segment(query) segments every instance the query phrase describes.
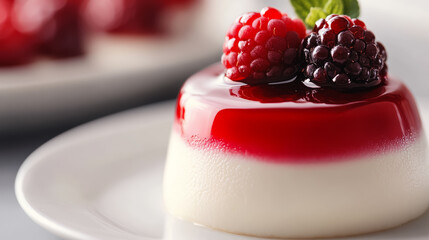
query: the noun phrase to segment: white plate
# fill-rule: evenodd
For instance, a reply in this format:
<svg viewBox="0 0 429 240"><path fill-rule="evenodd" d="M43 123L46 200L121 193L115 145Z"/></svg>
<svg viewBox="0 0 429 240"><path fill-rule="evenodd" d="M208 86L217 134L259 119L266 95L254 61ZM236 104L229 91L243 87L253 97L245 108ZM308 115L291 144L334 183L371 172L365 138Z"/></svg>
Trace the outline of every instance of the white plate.
<svg viewBox="0 0 429 240"><path fill-rule="evenodd" d="M219 232L164 216L161 193L162 176L164 161L174 109L172 101L122 113L86 124L61 135L42 146L27 159L19 171L16 182L16 192L18 200L25 212L36 222L53 233L68 239L132 240L136 239L145 240L154 239L177 240L248 240L252 238ZM353 239L401 239L408 240L429 239L429 213L418 220L397 229ZM429 127L429 101L426 101L423 116L427 127Z"/></svg>

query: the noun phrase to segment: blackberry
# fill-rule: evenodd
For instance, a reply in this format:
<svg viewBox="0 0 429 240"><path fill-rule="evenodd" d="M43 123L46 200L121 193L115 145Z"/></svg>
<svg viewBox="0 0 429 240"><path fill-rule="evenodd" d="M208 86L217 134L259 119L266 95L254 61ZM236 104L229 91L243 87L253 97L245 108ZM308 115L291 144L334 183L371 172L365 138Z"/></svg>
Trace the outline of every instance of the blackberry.
<svg viewBox="0 0 429 240"><path fill-rule="evenodd" d="M347 16L341 15L330 15L325 19L321 19L317 21L313 30L302 42L301 50L301 54L304 63L303 74L306 79L303 83L313 88L315 84L320 87L329 87L341 89L347 89L371 87L381 84L384 80L387 74L387 67L386 63L387 57L385 48L381 43L375 41L375 35L370 31L366 29L365 23L357 19L351 19Z"/></svg>

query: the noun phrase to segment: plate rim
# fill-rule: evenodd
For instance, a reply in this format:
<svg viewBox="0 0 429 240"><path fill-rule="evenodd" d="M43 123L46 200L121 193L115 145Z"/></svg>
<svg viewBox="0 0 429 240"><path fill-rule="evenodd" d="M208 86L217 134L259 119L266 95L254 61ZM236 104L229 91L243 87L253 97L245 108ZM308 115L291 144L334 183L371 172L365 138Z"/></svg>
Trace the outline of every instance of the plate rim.
<svg viewBox="0 0 429 240"><path fill-rule="evenodd" d="M87 129L96 129L98 132L118 119L122 120L136 114L142 117L142 122L146 120L148 125L153 124L159 115L166 114L172 110L176 100L168 100L128 110L106 116L81 125L66 131L53 138L40 146L27 157L21 165L15 178L14 189L16 198L20 206L29 218L37 224L45 229L58 236L68 239L94 239L92 236L67 226L58 223L53 219L40 213L28 200L27 197L28 193L24 190L25 180L29 173L31 173L32 168L45 160L45 153L51 149L51 147L61 143L61 145L71 140L76 136L84 134ZM129 126L119 130L115 130L115 134L125 131ZM141 240L152 240L153 238L146 237ZM171 112L171 116L173 116L173 112ZM155 114L152 112L156 110Z"/></svg>

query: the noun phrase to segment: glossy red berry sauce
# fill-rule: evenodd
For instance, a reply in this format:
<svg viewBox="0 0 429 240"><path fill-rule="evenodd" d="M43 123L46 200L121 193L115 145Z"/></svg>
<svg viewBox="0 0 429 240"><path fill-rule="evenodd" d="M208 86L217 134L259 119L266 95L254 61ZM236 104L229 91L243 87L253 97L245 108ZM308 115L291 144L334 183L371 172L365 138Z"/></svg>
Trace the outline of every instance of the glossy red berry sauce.
<svg viewBox="0 0 429 240"><path fill-rule="evenodd" d="M259 157L260 160L281 163L308 163L342 161L351 157L379 153L392 148L402 147L410 143L421 134L422 125L416 105L410 92L402 83L394 80L387 80L385 84L376 88L350 92L339 92L335 90L320 90L307 88L299 84L261 85L251 86L226 80L221 75L224 69L220 64L216 64L192 76L184 85L179 96L174 130L190 145L197 148L221 148L228 152Z"/></svg>

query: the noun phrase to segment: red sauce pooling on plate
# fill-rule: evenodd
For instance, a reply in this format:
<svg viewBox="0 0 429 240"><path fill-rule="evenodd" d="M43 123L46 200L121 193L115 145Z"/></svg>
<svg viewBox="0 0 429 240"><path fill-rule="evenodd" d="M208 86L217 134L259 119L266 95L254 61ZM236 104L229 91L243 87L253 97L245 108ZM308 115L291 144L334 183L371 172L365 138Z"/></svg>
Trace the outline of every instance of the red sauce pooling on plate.
<svg viewBox="0 0 429 240"><path fill-rule="evenodd" d="M408 89L400 82L388 79L384 85L373 89L350 92L339 92L335 90L307 88L299 84L261 85L253 86L228 82L222 77L223 67L218 63L191 77L182 88L178 99L175 129L192 147L212 147L216 145L223 147L226 151L259 157L264 160L281 163L308 163L338 161L349 157L381 152L393 147L401 147L419 136L422 126L414 100Z"/></svg>

